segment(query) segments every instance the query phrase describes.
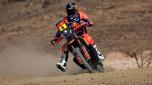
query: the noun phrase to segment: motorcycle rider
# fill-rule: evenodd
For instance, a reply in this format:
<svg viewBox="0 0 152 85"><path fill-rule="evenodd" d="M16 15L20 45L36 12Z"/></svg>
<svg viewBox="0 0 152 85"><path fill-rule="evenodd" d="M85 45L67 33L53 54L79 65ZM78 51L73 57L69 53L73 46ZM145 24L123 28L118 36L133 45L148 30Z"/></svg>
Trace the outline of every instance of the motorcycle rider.
<svg viewBox="0 0 152 85"><path fill-rule="evenodd" d="M85 41L87 41L96 51L98 55L98 59L101 61L105 60L104 59L104 57L97 48L95 43L94 42L94 41L91 36L90 37L87 33L86 26L88 27L93 26L93 22L89 20L89 19L84 12L79 11L77 7L76 3L72 2L68 2L70 3L67 3L66 8L67 16L62 20L68 23L71 23L71 27L72 25L73 27L72 22L75 21L82 25L82 27L78 29L75 29L75 30L77 34L78 35L83 37ZM58 68L59 69L64 72L67 70L66 65L66 64L68 60L68 54L69 52L67 47L67 43L65 43L62 47L62 51L60 62L59 62L56 64ZM61 38L62 39L60 31L57 31L55 38L52 42L52 45L55 45L60 42Z"/></svg>

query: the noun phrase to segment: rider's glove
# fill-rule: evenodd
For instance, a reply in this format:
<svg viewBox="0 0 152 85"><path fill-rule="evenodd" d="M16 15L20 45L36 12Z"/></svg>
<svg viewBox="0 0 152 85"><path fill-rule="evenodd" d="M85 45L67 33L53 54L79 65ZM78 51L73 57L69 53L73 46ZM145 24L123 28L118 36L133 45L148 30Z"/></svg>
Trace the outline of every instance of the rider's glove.
<svg viewBox="0 0 152 85"><path fill-rule="evenodd" d="M51 39L51 43L54 47L57 43L57 39L53 39L52 41Z"/></svg>
<svg viewBox="0 0 152 85"><path fill-rule="evenodd" d="M81 26L89 26L89 23L87 22L81 22Z"/></svg>
<svg viewBox="0 0 152 85"><path fill-rule="evenodd" d="M51 44L54 46L58 44L63 38L64 37L56 37L55 39L51 40Z"/></svg>
<svg viewBox="0 0 152 85"><path fill-rule="evenodd" d="M89 22L82 21L80 22L81 26L88 26L89 27L93 25L93 23L88 21Z"/></svg>

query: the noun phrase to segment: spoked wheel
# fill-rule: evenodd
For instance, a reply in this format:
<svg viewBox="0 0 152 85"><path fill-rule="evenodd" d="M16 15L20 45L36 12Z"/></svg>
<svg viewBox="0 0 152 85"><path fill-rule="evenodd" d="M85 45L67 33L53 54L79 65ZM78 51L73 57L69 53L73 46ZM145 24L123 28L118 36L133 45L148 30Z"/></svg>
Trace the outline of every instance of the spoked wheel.
<svg viewBox="0 0 152 85"><path fill-rule="evenodd" d="M85 67L90 73L94 73L94 71L89 64L90 63L86 61L83 56L80 50L81 49L77 47L76 49L75 47L75 50L77 54L82 60Z"/></svg>
<svg viewBox="0 0 152 85"><path fill-rule="evenodd" d="M105 71L104 67L103 62L99 61L99 62L97 66L97 72L101 72L104 73Z"/></svg>
<svg viewBox="0 0 152 85"><path fill-rule="evenodd" d="M91 51L91 53L90 53L92 58L91 61L93 62L91 62L93 66L95 71L98 72L104 72L104 67L103 62L99 60L97 52L93 47L90 47Z"/></svg>

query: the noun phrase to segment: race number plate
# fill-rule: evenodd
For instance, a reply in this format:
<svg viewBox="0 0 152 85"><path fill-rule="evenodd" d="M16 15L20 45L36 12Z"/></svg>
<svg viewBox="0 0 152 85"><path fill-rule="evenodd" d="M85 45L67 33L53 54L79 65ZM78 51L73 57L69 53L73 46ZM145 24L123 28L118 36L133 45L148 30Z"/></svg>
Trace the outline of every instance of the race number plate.
<svg viewBox="0 0 152 85"><path fill-rule="evenodd" d="M62 21L58 23L57 26L60 32L61 30L61 32L64 31L67 27L67 26L65 22L63 21Z"/></svg>

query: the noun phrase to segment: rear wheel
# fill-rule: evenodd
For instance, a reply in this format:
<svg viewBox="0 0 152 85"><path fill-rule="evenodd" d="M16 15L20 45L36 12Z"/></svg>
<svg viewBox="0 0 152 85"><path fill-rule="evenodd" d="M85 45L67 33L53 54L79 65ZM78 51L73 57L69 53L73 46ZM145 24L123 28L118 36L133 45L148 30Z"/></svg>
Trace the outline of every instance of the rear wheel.
<svg viewBox="0 0 152 85"><path fill-rule="evenodd" d="M77 54L82 60L85 67L90 73L93 73L94 71L91 67L87 61L87 59L86 61L82 54L80 50L81 49L77 47L76 49L75 47L75 50Z"/></svg>
<svg viewBox="0 0 152 85"><path fill-rule="evenodd" d="M104 73L105 71L104 66L102 61L99 61L98 65L97 66L97 71L100 72Z"/></svg>

